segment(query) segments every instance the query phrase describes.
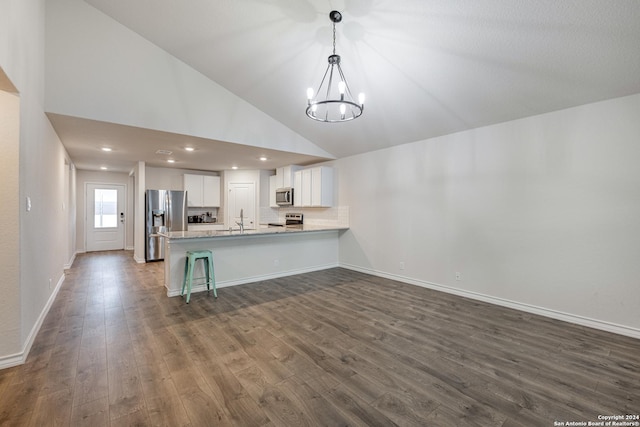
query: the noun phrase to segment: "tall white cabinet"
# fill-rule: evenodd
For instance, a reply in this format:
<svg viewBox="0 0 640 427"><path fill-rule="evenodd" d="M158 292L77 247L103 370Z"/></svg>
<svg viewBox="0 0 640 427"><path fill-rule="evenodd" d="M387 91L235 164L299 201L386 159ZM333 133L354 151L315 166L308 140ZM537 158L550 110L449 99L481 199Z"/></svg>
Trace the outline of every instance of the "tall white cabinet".
<svg viewBox="0 0 640 427"><path fill-rule="evenodd" d="M220 177L218 176L184 174L184 188L187 192L187 203L189 207L219 207L221 199L220 182Z"/></svg>

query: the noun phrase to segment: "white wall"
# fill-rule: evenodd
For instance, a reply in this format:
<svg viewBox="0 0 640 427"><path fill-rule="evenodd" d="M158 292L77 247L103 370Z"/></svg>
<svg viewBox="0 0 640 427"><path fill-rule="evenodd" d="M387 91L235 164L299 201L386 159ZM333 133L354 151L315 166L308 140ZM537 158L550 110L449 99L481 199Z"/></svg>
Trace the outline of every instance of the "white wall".
<svg viewBox="0 0 640 427"><path fill-rule="evenodd" d="M77 197L76 180L77 176L75 166L70 160L66 160L64 167L64 171L66 187L64 193L64 200L63 204L64 208L67 212L68 235L66 241L66 255L67 263L65 263L64 268L66 269L70 269L75 258L77 248L76 245L76 236L77 218L76 214L77 208Z"/></svg>
<svg viewBox="0 0 640 427"><path fill-rule="evenodd" d="M329 154L245 101L236 96L137 34L81 0L58 0L47 4L47 41L46 110L50 112L230 142L332 158Z"/></svg>
<svg viewBox="0 0 640 427"><path fill-rule="evenodd" d="M350 230L341 237L340 261L343 265L432 287L444 286L452 291L552 316L640 337L640 261L640 166L640 94L395 147L335 161L340 178L340 205L350 205ZM455 272L461 272L462 280L456 281Z"/></svg>
<svg viewBox="0 0 640 427"><path fill-rule="evenodd" d="M8 83L6 88L12 92L0 90L0 150L2 154L0 158L0 197L2 201L0 205L0 221L2 225L3 235L0 241L0 294L3 300L7 302L6 306L0 302L0 359L5 355L19 352L21 345L20 312L20 267L16 260L16 255L19 250L19 154L20 99ZM0 82L7 79L4 73L0 68Z"/></svg>
<svg viewBox="0 0 640 427"><path fill-rule="evenodd" d="M96 171L78 170L76 176L76 193L77 197L76 214L77 219L76 242L77 252L86 252L86 186L88 183L101 184L119 184L125 186L126 196L125 225L125 248L129 248L133 247L134 237L134 225L132 209L132 187L131 189L129 174L104 171Z"/></svg>
<svg viewBox="0 0 640 427"><path fill-rule="evenodd" d="M133 182L134 191L133 198L133 210L132 214L134 219L134 259L139 263L145 263L145 252L146 248L145 235L145 200L146 178L146 168L144 162L138 162L131 172L130 176Z"/></svg>
<svg viewBox="0 0 640 427"><path fill-rule="evenodd" d="M44 113L44 28L45 0L3 0L0 20L0 66L20 94L19 168L18 191L14 182L7 183L18 193L18 208L13 214L19 223L19 246L10 249L12 262L19 267L19 294L5 295L0 299L0 311L18 312L19 316L13 317L10 324L0 326L2 330L19 330L19 339L1 347L0 368L23 362L57 289L64 279L64 266L69 263L68 254L72 249L73 243L66 242L70 235L69 224L70 211L66 203L73 174L69 172L69 158ZM26 197L32 200L31 212L26 211ZM1 280L8 279L3 269Z"/></svg>

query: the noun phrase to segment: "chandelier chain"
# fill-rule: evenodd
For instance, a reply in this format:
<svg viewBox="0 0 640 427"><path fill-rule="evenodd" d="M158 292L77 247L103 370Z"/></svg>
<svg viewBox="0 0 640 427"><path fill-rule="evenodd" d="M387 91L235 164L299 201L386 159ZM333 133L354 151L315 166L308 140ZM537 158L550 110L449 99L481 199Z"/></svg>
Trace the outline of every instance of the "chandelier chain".
<svg viewBox="0 0 640 427"><path fill-rule="evenodd" d="M333 55L337 54L336 53L336 26L334 21L333 26Z"/></svg>

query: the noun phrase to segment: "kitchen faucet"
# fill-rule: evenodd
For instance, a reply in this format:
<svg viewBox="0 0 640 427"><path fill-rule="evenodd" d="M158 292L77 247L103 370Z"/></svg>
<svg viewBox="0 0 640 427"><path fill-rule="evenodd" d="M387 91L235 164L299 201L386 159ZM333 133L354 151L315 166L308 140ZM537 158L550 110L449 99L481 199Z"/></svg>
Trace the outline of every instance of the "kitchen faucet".
<svg viewBox="0 0 640 427"><path fill-rule="evenodd" d="M244 222L243 213L243 209L241 209L240 212L240 222L236 221L236 224L239 225L240 229L240 232L244 232Z"/></svg>

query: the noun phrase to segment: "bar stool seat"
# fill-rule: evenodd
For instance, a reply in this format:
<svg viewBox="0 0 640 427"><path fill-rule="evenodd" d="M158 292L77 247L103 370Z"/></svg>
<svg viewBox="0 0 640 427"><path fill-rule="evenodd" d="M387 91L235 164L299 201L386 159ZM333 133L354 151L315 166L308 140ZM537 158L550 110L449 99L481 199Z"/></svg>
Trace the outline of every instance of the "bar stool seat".
<svg viewBox="0 0 640 427"><path fill-rule="evenodd" d="M184 295L185 287L187 288L187 294L186 303L189 304L191 292L193 284L206 284L208 292L212 288L214 296L217 299L217 293L215 283L213 261L213 253L209 250L201 250L197 251L187 251L186 255L184 277L183 284L181 292L181 296ZM196 263L197 260L204 260L204 266L205 276L194 278L193 276ZM205 280L201 283L194 283L194 281L201 281Z"/></svg>

